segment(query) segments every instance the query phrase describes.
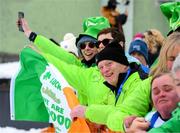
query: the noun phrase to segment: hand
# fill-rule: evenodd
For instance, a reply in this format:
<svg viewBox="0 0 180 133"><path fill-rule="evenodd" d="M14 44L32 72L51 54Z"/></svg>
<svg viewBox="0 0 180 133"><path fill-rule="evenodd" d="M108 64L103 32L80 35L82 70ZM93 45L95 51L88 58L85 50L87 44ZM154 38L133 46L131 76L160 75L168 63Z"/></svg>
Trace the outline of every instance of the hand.
<svg viewBox="0 0 180 133"><path fill-rule="evenodd" d="M145 120L145 119L141 117L136 117L138 118L134 119L130 127L126 129L128 130L125 132L130 133L136 133L145 132L149 127L150 123Z"/></svg>
<svg viewBox="0 0 180 133"><path fill-rule="evenodd" d="M129 128L131 125L134 119L138 117L136 116L129 116L124 119L124 124L126 128Z"/></svg>
<svg viewBox="0 0 180 133"><path fill-rule="evenodd" d="M75 107L74 107L70 114L70 115L73 120L78 117L79 118L85 118L85 116L86 106L78 105Z"/></svg>
<svg viewBox="0 0 180 133"><path fill-rule="evenodd" d="M32 32L28 25L27 21L23 18L21 19L20 19L16 22L18 27L19 24L20 26L21 24L24 31L25 36L27 36L29 38L31 32Z"/></svg>

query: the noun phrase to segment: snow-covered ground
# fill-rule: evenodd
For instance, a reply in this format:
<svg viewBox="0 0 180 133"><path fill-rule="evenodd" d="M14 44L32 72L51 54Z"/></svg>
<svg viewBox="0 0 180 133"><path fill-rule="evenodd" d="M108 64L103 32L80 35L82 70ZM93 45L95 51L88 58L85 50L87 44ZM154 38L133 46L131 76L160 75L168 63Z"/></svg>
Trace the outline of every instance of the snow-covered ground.
<svg viewBox="0 0 180 133"><path fill-rule="evenodd" d="M0 79L11 79L11 78L17 71L19 67L19 62L11 62L7 63L0 63Z"/></svg>
<svg viewBox="0 0 180 133"><path fill-rule="evenodd" d="M43 130L41 129L34 129L34 128L29 130L15 129L17 128L9 127L0 127L0 133L39 133Z"/></svg>
<svg viewBox="0 0 180 133"><path fill-rule="evenodd" d="M11 79L11 78L17 71L19 67L19 62L11 62L7 63L0 63L0 79ZM0 133L39 133L43 130L41 129L35 129L33 128L29 130L18 129L13 127L0 127Z"/></svg>

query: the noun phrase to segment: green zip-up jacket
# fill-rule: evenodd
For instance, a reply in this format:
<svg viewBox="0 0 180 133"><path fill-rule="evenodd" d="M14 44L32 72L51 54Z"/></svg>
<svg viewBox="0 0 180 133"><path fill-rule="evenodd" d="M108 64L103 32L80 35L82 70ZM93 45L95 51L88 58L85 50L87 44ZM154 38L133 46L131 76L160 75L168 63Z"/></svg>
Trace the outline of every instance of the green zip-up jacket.
<svg viewBox="0 0 180 133"><path fill-rule="evenodd" d="M158 133L162 132L164 133L168 133L173 132L171 133L176 133L180 132L180 103L178 103L178 106L172 114L172 118L166 122L161 126L157 128L154 128L147 132L150 133Z"/></svg>
<svg viewBox="0 0 180 133"><path fill-rule="evenodd" d="M104 79L101 75L98 68L96 67L84 68L76 66L77 65L68 64L65 62L51 55L42 53L44 54L42 55L59 70L70 85L77 90L77 92L87 96L88 104L88 105L95 104L103 104L103 103L105 100L109 91L109 89L103 84L104 80ZM106 104L105 102L104 104Z"/></svg>
<svg viewBox="0 0 180 133"><path fill-rule="evenodd" d="M92 67L88 69L83 68L75 65L70 65L58 59L51 55L45 54L43 54L48 61L57 67L57 68L63 75L70 85L78 90L78 92L82 93L87 96L88 104L87 110L85 115L90 121L98 123L107 125L111 130L118 131L123 131L123 121L124 117L131 115L144 116L148 111L150 103L150 89L142 84L142 80L140 78L138 73L136 72L130 75L130 76L127 80L124 85L120 96L115 107L115 96L113 92L104 84L103 85L104 79L101 75L97 67Z"/></svg>
<svg viewBox="0 0 180 133"><path fill-rule="evenodd" d="M109 128L114 131L124 131L123 126L123 122L124 118L130 115L143 116L147 113L149 108L150 108L150 81L151 79L149 78L143 81L137 81L139 77L137 76L140 76L136 73L134 73L127 79L123 87L122 93L121 94L117 102L116 106L112 105L92 105L87 108L86 113L86 118L87 118L91 121L96 123L103 124L107 125L108 127ZM115 100L115 95L111 92L109 92L109 96Z"/></svg>

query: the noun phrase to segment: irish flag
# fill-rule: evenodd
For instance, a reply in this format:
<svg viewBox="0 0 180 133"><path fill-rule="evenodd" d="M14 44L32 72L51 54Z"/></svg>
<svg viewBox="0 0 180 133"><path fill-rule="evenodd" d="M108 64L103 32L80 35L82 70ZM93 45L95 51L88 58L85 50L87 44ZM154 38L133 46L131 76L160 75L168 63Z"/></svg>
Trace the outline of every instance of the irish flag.
<svg viewBox="0 0 180 133"><path fill-rule="evenodd" d="M44 57L40 54L32 49L27 47L22 50L20 54L20 67L16 75L12 78L11 83L10 93L11 117L12 120L24 120L28 121L51 122L56 127L56 132L67 132L71 124L70 111L66 98L63 92L63 88L70 86L59 71L53 65L48 63Z"/></svg>

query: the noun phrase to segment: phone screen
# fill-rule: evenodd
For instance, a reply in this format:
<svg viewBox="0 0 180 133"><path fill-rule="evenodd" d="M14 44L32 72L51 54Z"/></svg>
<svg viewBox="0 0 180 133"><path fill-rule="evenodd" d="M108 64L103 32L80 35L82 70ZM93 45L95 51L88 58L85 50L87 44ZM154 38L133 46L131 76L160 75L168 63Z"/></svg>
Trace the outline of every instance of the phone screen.
<svg viewBox="0 0 180 133"><path fill-rule="evenodd" d="M22 12L18 12L18 17L19 19L24 18L24 13Z"/></svg>
<svg viewBox="0 0 180 133"><path fill-rule="evenodd" d="M18 25L19 31L25 32L24 31L22 27L21 20L20 19L24 18L24 13L22 12L18 12L18 18L19 24Z"/></svg>

